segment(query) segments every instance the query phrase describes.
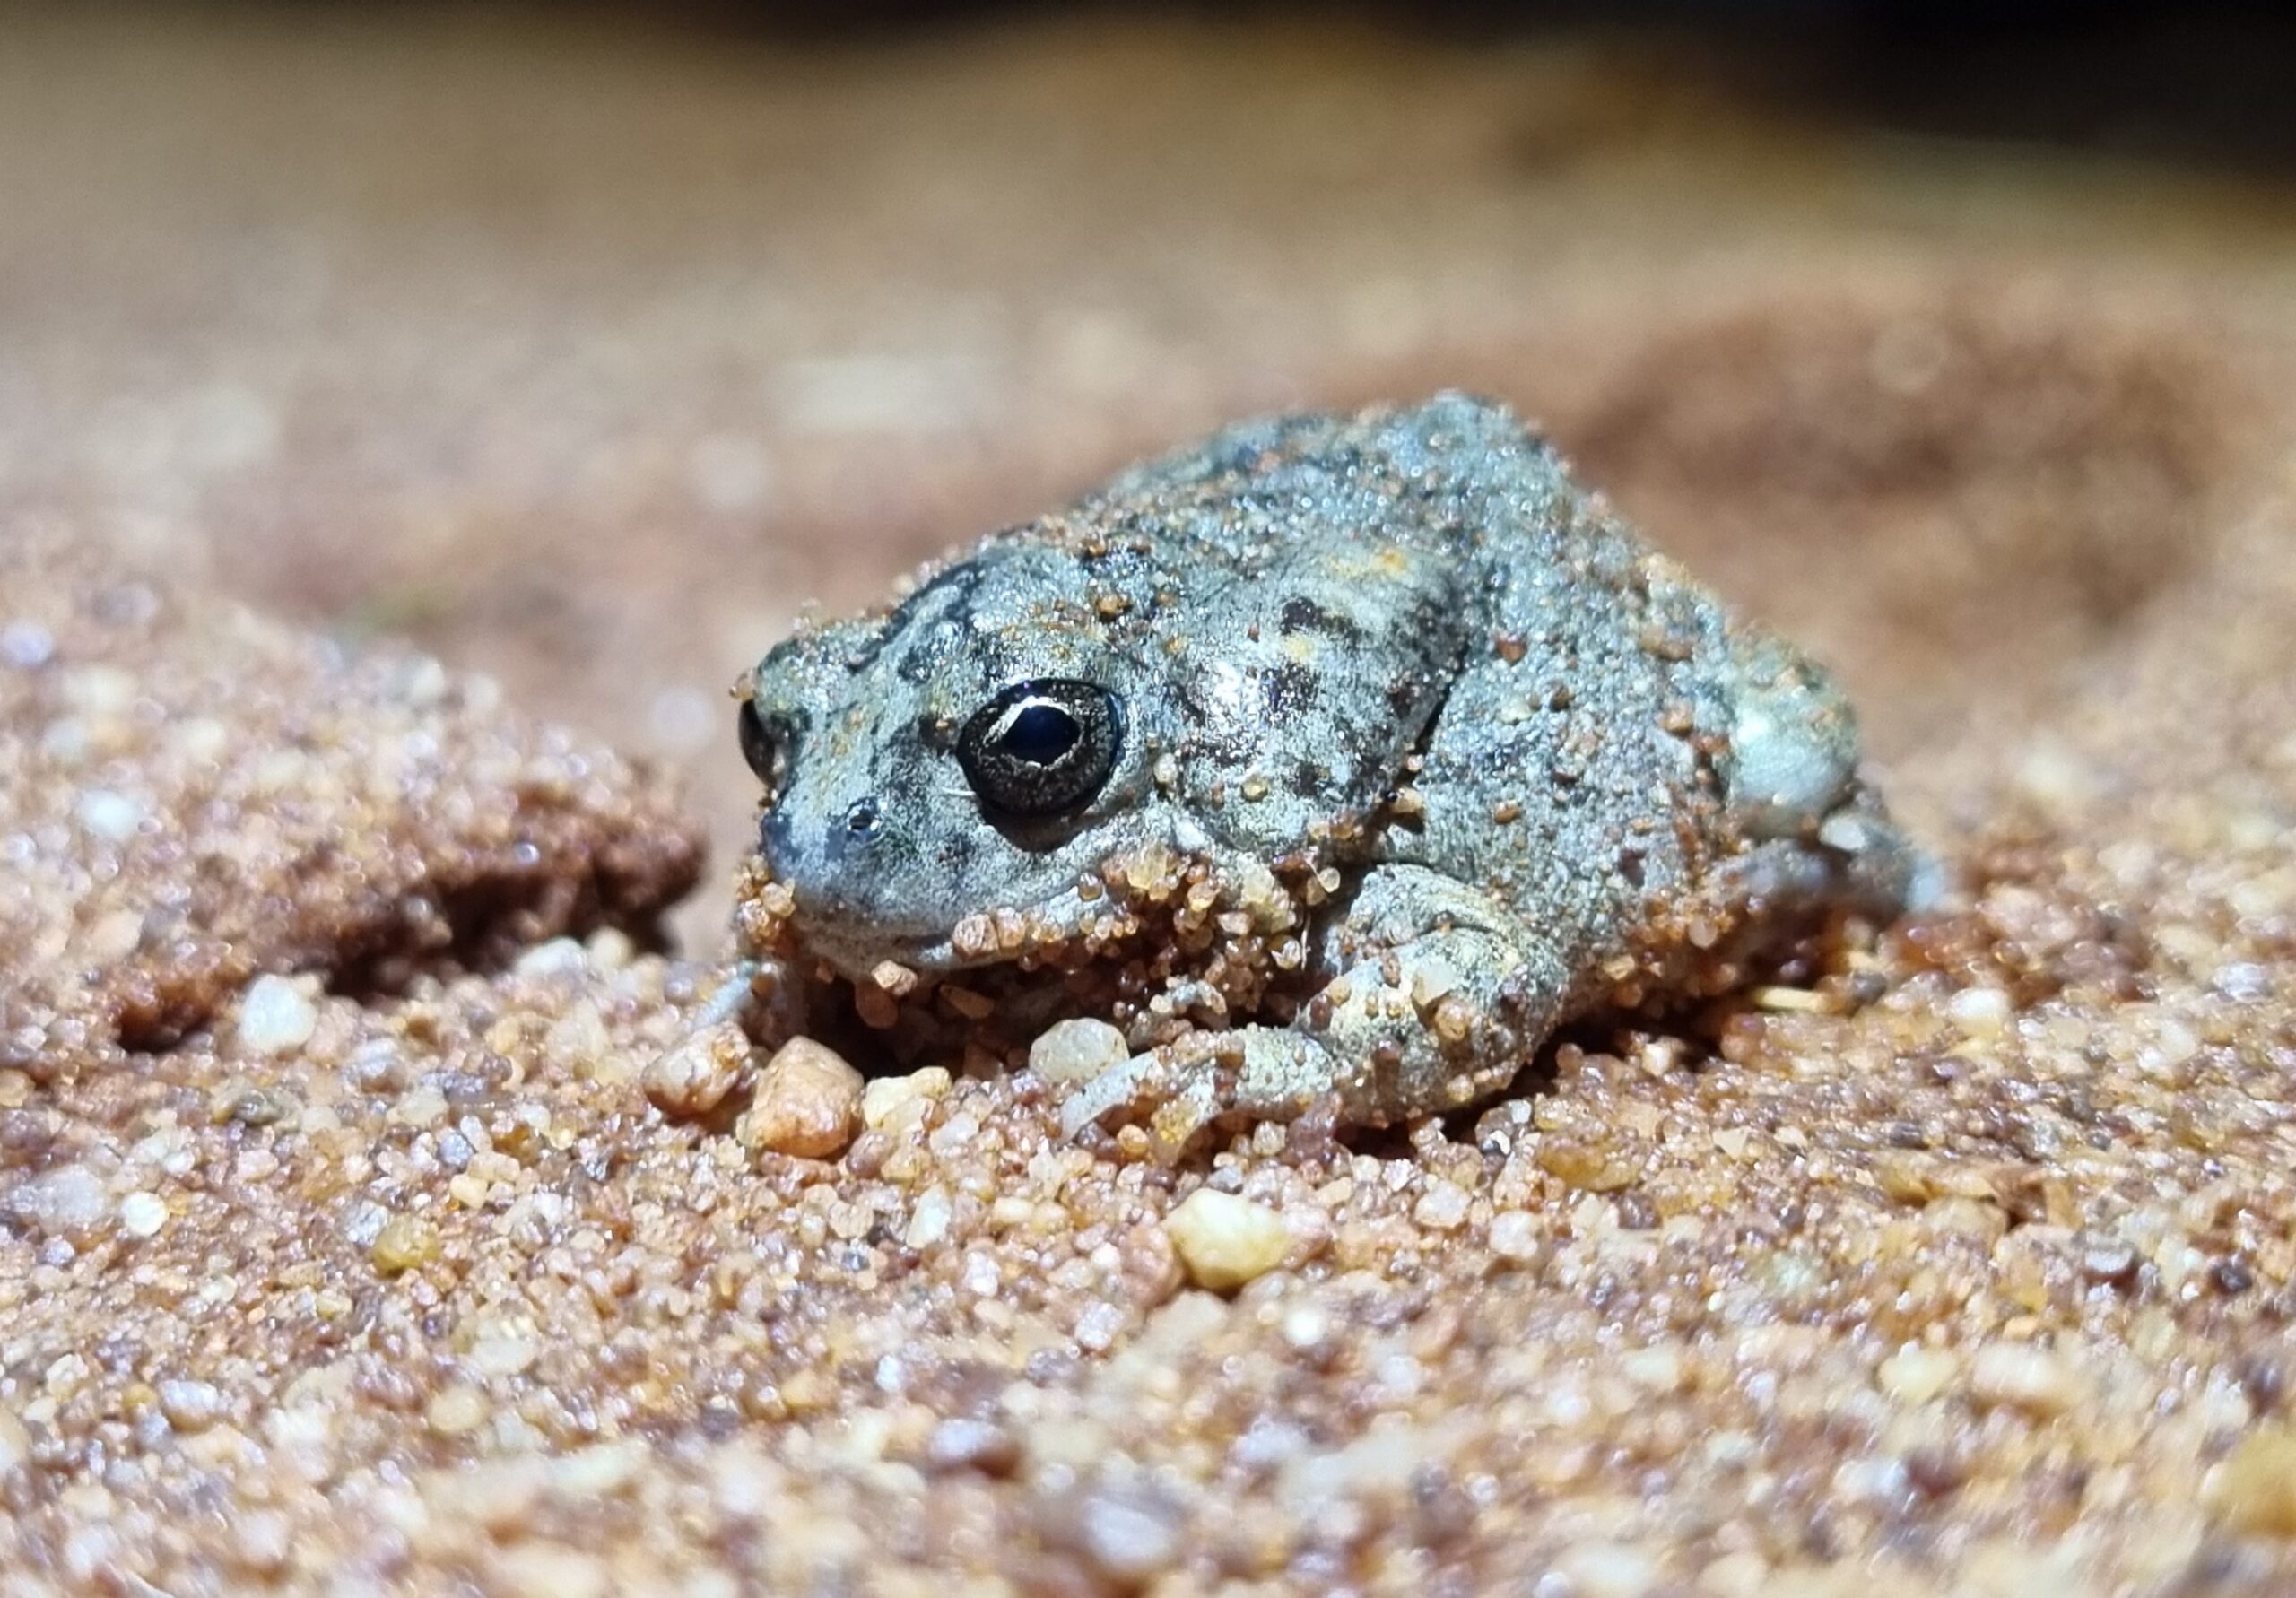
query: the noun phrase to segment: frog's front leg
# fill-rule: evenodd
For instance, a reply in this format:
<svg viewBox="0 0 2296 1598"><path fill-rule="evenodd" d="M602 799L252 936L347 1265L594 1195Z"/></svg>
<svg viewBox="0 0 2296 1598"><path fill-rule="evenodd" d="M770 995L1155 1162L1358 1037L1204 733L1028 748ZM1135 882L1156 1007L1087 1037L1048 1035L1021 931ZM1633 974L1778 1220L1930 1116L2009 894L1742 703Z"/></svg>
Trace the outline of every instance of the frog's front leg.
<svg viewBox="0 0 2296 1598"><path fill-rule="evenodd" d="M787 961L770 954L741 954L728 963L715 987L687 1017L685 1026L664 1058L710 1052L721 1028L735 1027L751 1041L770 1050L803 1031L805 1008L801 988Z"/></svg>
<svg viewBox="0 0 2296 1598"><path fill-rule="evenodd" d="M1371 1125L1457 1108L1505 1086L1553 1025L1570 984L1561 953L1485 895L1422 866L1375 867L1324 940L1325 967L1336 972L1289 1027L1254 1025L1191 1037L1128 1060L1081 1087L1063 1106L1063 1126L1072 1135L1091 1123L1108 1124L1144 1114L1160 1151L1176 1156L1203 1128L1220 1121L1294 1118L1323 1100L1335 1099L1344 1121Z"/></svg>

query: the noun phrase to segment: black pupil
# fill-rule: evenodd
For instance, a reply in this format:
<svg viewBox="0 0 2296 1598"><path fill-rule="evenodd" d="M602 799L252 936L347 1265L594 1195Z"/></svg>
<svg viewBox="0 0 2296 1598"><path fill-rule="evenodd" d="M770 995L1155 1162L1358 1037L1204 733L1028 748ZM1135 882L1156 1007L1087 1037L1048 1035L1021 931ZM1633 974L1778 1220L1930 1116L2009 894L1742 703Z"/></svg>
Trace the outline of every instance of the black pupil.
<svg viewBox="0 0 2296 1598"><path fill-rule="evenodd" d="M980 706L960 730L954 752L970 786L992 819L1025 821L1073 814L1090 803L1112 777L1123 748L1123 706L1108 690L1091 682L1069 679L1033 679L1012 684Z"/></svg>
<svg viewBox="0 0 2296 1598"><path fill-rule="evenodd" d="M998 742L1004 753L1035 765L1049 765L1060 760L1076 745L1081 731L1074 717L1056 706L1039 701L1024 705L1013 715Z"/></svg>

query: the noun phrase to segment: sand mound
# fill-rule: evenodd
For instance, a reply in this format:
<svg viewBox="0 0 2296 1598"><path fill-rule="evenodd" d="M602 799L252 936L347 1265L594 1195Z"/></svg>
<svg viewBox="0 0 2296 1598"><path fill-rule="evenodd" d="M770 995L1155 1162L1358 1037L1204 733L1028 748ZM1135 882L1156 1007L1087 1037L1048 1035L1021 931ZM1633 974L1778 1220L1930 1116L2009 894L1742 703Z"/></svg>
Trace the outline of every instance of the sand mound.
<svg viewBox="0 0 2296 1598"><path fill-rule="evenodd" d="M6 595L0 690L0 836L7 838L7 876L0 890L0 1061L42 1081L92 1059L163 1047L208 1020L257 972L316 971L346 992L396 986L426 966L490 967L543 938L609 925L650 938L657 914L696 879L700 850L665 779L602 750L506 712L491 683L450 677L433 659L384 647L357 656L226 604L168 589L46 540L0 544L0 592Z"/></svg>

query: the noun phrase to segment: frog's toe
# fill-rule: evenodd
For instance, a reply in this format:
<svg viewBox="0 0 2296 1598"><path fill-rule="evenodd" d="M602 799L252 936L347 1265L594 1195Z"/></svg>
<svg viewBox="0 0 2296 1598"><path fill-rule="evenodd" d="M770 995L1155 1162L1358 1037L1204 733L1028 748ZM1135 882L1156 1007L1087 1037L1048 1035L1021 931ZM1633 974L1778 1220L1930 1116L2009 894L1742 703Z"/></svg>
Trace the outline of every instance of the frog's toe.
<svg viewBox="0 0 2296 1598"><path fill-rule="evenodd" d="M1851 789L1855 773L1855 744L1838 734L1823 716L1813 722L1798 694L1791 699L1758 698L1741 707L1732 729L1731 799L1749 836L1761 838L1801 836L1838 807Z"/></svg>
<svg viewBox="0 0 2296 1598"><path fill-rule="evenodd" d="M1729 733L1728 793L1741 827L1754 839L1802 837L1849 797L1855 785L1858 743L1855 718L1846 699L1827 675L1800 653L1766 632L1748 628L1735 637L1735 706Z"/></svg>
<svg viewBox="0 0 2296 1598"><path fill-rule="evenodd" d="M1947 873L1936 858L1916 844L1863 791L1828 815L1817 826L1816 839L1831 861L1839 895L1854 908L1887 918L1906 912L1932 908L1951 887Z"/></svg>
<svg viewBox="0 0 2296 1598"><path fill-rule="evenodd" d="M1795 918L1843 910L1884 922L1934 903L1946 884L1938 864L1881 811L1870 794L1860 787L1846 802L1818 819L1804 838L1757 840L1723 869L1727 897L1762 908L1770 915Z"/></svg>
<svg viewBox="0 0 2296 1598"><path fill-rule="evenodd" d="M770 1045L782 1042L802 1031L805 1018L802 989L786 961L770 956L739 959L729 965L720 981L688 1019L688 1036L699 1034L728 1020L741 1025L752 1037Z"/></svg>
<svg viewBox="0 0 2296 1598"><path fill-rule="evenodd" d="M1302 1032L1283 1028L1251 1026L1231 1031L1199 1034L1122 1061L1082 1084L1061 1104L1063 1133L1073 1138L1089 1125L1144 1123L1159 1157L1177 1159L1205 1129L1222 1119L1292 1119L1342 1086L1345 1074L1325 1045Z"/></svg>
<svg viewBox="0 0 2296 1598"><path fill-rule="evenodd" d="M1108 1125L1133 1116L1156 1102L1168 1090L1171 1073L1169 1062L1159 1051L1148 1051L1120 1061L1078 1085L1060 1105L1060 1123L1063 1134L1073 1139L1091 1125Z"/></svg>

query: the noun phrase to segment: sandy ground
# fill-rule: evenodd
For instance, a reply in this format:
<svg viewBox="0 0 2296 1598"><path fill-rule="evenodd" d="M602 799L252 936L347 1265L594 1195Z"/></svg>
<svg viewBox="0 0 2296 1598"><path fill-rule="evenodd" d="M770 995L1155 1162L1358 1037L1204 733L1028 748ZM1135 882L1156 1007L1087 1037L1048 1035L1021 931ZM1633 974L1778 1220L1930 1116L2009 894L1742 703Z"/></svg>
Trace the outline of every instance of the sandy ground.
<svg viewBox="0 0 2296 1598"><path fill-rule="evenodd" d="M1031 24L858 50L326 13L297 19L0 16L0 1585L510 1591L1335 1588L1539 1593L2254 1591L2296 1577L2295 1307L2296 691L2292 206L2256 184L2038 151L1925 144L1752 108L1666 51L1587 39L1471 48L1328 30ZM1267 1132L1181 1169L1060 1141L1033 1079L910 1082L837 1158L799 1160L650 1104L642 1081L708 971L655 952L664 916L695 955L714 951L751 799L723 690L810 596L857 604L916 559L1242 410L1416 392L1452 382L1515 399L1665 544L1832 661L1859 696L1899 806L1963 875L1962 899L1881 943L1866 1007L1772 997L1689 1038L1599 1033L1551 1053L1489 1114L1351 1145ZM1164 1220L1206 1186L1281 1217L1281 1263L1229 1298L1189 1286Z"/></svg>

